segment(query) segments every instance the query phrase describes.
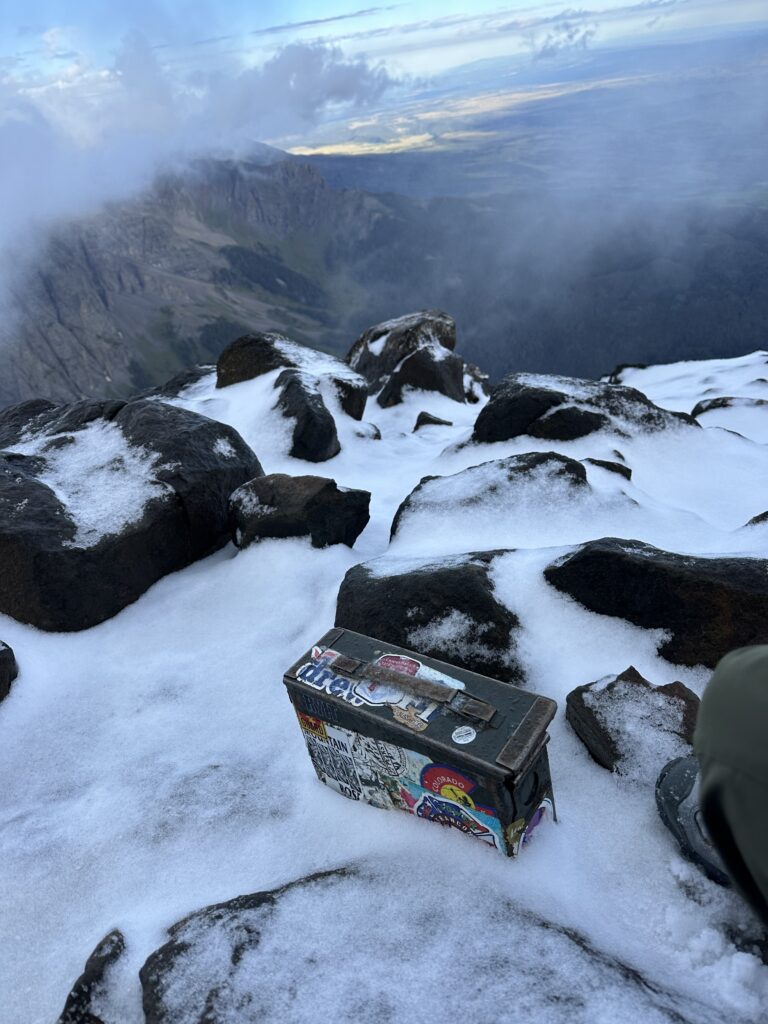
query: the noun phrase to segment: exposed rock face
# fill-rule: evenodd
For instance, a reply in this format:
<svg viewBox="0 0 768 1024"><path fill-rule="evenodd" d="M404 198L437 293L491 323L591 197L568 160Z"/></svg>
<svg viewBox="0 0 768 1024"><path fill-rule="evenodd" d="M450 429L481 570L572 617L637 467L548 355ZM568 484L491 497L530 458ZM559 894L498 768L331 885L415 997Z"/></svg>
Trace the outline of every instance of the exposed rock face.
<svg viewBox="0 0 768 1024"><path fill-rule="evenodd" d="M177 397L187 388L195 384L203 378L215 372L215 366L208 364L193 367L179 372L165 382L142 392L135 398L148 398L152 397L173 399Z"/></svg>
<svg viewBox="0 0 768 1024"><path fill-rule="evenodd" d="M369 521L370 491L340 488L333 479L314 476L293 477L283 474L269 474L248 482L236 490L231 498L231 505L235 542L241 549L262 538L310 536L313 546L320 547L341 543L351 547Z"/></svg>
<svg viewBox="0 0 768 1024"><path fill-rule="evenodd" d="M41 399L31 399L0 411L0 448L4 448L20 440L23 434L36 417L50 411L55 408L54 403Z"/></svg>
<svg viewBox="0 0 768 1024"><path fill-rule="evenodd" d="M419 349L438 347L452 352L456 345L456 322L444 312L436 310L427 310L410 314L380 323L367 329L354 344L348 353L347 361L352 368L364 376L376 392L401 361Z"/></svg>
<svg viewBox="0 0 768 1024"><path fill-rule="evenodd" d="M222 352L217 364L217 387L221 388L257 377L276 369L283 368L298 370L313 378L329 380L335 389L342 407L347 414L358 420L362 419L367 398L367 382L365 378L351 370L346 364L329 355L307 348L278 333L252 333L236 339Z"/></svg>
<svg viewBox="0 0 768 1024"><path fill-rule="evenodd" d="M391 561L379 567L377 563L360 564L349 570L339 590L335 624L373 636L386 642L409 648L474 671L519 684L523 682L523 670L515 655L515 634L519 624L517 618L495 598L490 571L494 557L503 553L499 551L461 555L430 562L403 561L399 566Z"/></svg>
<svg viewBox="0 0 768 1024"><path fill-rule="evenodd" d="M426 411L423 411L418 414L413 430L415 432L426 426L434 425L441 426L453 426L452 422L437 417Z"/></svg>
<svg viewBox="0 0 768 1024"><path fill-rule="evenodd" d="M439 392L456 401L465 402L464 381L464 364L460 357L437 346L420 348L404 358L392 372L377 398L378 403L383 409L402 403L404 390L408 387L419 390Z"/></svg>
<svg viewBox="0 0 768 1024"><path fill-rule="evenodd" d="M18 675L18 668L13 649L5 643L0 640L0 702L9 694L11 685Z"/></svg>
<svg viewBox="0 0 768 1024"><path fill-rule="evenodd" d="M253 958L271 924L281 899L303 890L331 884L348 873L344 868L308 876L271 891L240 896L226 902L204 908L179 921L169 929L170 940L151 954L140 970L146 1024L200 1024L205 1021L254 1021L266 1018L260 1010L260 1000L273 1005L268 995L271 980L252 974Z"/></svg>
<svg viewBox="0 0 768 1024"><path fill-rule="evenodd" d="M28 427L31 432L0 455L0 611L42 629L64 631L84 629L113 616L163 576L185 566L227 543L229 536L228 499L233 489L263 472L257 458L234 429L194 413L149 399L125 403L80 402L39 413Z"/></svg>
<svg viewBox="0 0 768 1024"><path fill-rule="evenodd" d="M450 515L451 509L470 508L481 510L492 503L499 506L499 514L504 514L501 506L520 496L524 489L535 488L543 495L557 493L562 501L589 489L585 467L582 463L554 452L532 452L493 461L469 468L449 477L426 476L400 505L392 522L391 536L395 536L404 521L413 516L443 517Z"/></svg>
<svg viewBox="0 0 768 1024"><path fill-rule="evenodd" d="M93 1001L104 984L109 970L122 955L125 949L124 936L116 928L103 938L96 947L86 962L83 972L75 982L68 996L63 1010L56 1024L102 1024L102 1019L93 1012Z"/></svg>
<svg viewBox="0 0 768 1024"><path fill-rule="evenodd" d="M700 699L687 687L678 681L655 687L631 666L618 676L580 686L569 693L566 700L566 718L597 763L609 770L647 781L655 780L662 766L674 757L690 753Z"/></svg>
<svg viewBox="0 0 768 1024"><path fill-rule="evenodd" d="M544 577L556 588L568 594L593 612L621 617L641 627L666 629L672 635L660 645L659 652L671 662L690 666L701 665L713 668L722 656L737 647L768 642L768 560L744 557L710 558L687 556L663 551L645 543L607 538L585 544L546 568Z"/></svg>
<svg viewBox="0 0 768 1024"><path fill-rule="evenodd" d="M281 390L277 405L284 415L294 420L292 443L289 454L295 458L313 462L325 461L337 455L341 449L334 419L328 410L314 380L299 370L284 370L274 385Z"/></svg>
<svg viewBox="0 0 768 1024"><path fill-rule="evenodd" d="M472 441L489 443L506 440L522 435L552 440L573 440L603 429L610 429L619 433L659 430L686 423L695 425L695 420L683 414L668 412L657 407L639 391L619 385L569 378L516 373L506 377L493 390L489 401L478 416L472 436Z"/></svg>

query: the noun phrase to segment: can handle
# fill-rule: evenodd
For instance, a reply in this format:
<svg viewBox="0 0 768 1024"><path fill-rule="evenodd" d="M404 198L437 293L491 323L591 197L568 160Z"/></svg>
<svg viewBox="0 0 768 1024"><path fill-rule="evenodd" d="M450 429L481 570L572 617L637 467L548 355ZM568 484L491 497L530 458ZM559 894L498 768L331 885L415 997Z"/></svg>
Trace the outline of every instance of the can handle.
<svg viewBox="0 0 768 1024"><path fill-rule="evenodd" d="M335 672L350 678L365 678L372 681L395 686L406 691L444 705L457 714L481 722L490 722L497 710L493 705L458 688L447 686L392 669L339 654L328 662Z"/></svg>

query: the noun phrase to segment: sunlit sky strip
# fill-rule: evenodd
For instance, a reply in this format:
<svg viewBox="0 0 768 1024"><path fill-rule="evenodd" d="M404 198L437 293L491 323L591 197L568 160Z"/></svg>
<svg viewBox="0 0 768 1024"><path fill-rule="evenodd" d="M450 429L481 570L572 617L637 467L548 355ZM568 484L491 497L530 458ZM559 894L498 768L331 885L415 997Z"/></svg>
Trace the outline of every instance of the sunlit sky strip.
<svg viewBox="0 0 768 1024"><path fill-rule="evenodd" d="M741 25L768 23L768 2L761 0L591 0L575 10L560 2L533 3L529 0L508 0L507 4L444 0L376 4L332 2L261 2L257 5L240 0L221 3L198 0L163 4L146 0L106 4L101 0L71 0L65 7L57 0L3 3L0 13L0 72L20 77L71 75L88 64L91 69L112 67L119 40L129 31L141 31L156 49L162 62L183 72L229 70L261 63L279 48L295 41L321 40L340 47L346 55L386 61L395 71L425 75L482 58L524 52L538 47L567 23L592 46L657 38L664 35L713 33Z"/></svg>

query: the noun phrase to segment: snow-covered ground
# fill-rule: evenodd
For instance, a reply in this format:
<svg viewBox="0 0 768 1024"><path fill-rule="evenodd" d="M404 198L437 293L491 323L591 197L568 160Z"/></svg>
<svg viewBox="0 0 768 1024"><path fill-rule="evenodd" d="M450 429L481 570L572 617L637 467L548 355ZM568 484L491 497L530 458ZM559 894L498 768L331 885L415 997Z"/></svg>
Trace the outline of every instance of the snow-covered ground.
<svg viewBox="0 0 768 1024"><path fill-rule="evenodd" d="M199 908L330 868L355 865L359 873L287 898L253 964L252 982L264 992L265 1021L518 1022L749 1022L759 1020L768 1001L768 968L742 947L761 930L735 895L712 884L681 857L656 815L651 781L614 776L595 764L563 718L565 696L573 687L634 666L655 684L680 679L700 694L709 673L670 665L655 653L661 634L589 612L547 585L540 571L568 545L606 535L644 540L680 552L768 554L768 525L741 528L768 505L768 407L730 408L727 431L714 423L628 438L601 433L565 444L522 439L493 445L464 445L478 411L433 394L411 395L404 405L381 411L372 399L365 415L382 429L382 441L367 439L325 392L337 418L342 453L314 466L288 457L289 424L273 411L275 372L216 392L212 375L191 386L178 403L236 427L269 472L317 473L372 492L371 521L355 546L315 550L307 540L265 541L238 553L232 546L162 581L115 618L81 634L46 634L0 616L0 638L13 646L22 672L0 709L0 1024L51 1024L95 943L115 926L124 932L128 950L102 1014L107 1024L142 1022L138 969L174 921ZM559 701L549 751L560 822L540 829L519 860L509 861L454 832L343 799L317 782L282 683L282 672L333 623L337 590L347 568L364 559L418 558L488 548L517 549L494 563L496 594L523 623L522 656L533 688ZM535 486L506 501L459 507L457 499L493 474L485 469L440 485L425 513L405 519L390 546L389 527L399 504L423 476L458 474L480 463L528 451L555 450L574 458L616 459L617 447L633 472L632 481L588 463L589 491L575 503ZM712 394L760 397L767 356L764 352L742 359L628 371L624 380L667 408L687 410ZM410 432L422 408L455 424ZM314 963L297 979L293 967Z"/></svg>

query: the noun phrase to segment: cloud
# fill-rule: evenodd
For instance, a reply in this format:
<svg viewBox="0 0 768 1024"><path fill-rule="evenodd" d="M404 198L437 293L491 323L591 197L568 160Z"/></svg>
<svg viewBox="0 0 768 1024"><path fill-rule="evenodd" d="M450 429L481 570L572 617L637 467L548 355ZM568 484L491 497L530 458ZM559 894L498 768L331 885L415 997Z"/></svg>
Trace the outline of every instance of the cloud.
<svg viewBox="0 0 768 1024"><path fill-rule="evenodd" d="M366 17L395 10L404 5L396 4L394 5L372 7L345 14L336 15L295 22L287 22L253 30L250 34L258 36L274 34L322 26L334 23Z"/></svg>
<svg viewBox="0 0 768 1024"><path fill-rule="evenodd" d="M318 43L294 43L281 49L262 65L226 72L174 75L142 32L134 31L125 35L110 67L100 68L80 53L72 63L47 77L38 70L14 77L13 67L0 74L0 185L0 254L31 238L57 218L87 214L108 199L120 199L146 186L161 166L212 151L228 155L245 155L254 143L298 132L315 123L328 111L365 109L394 83L385 68L360 59L347 59L339 48ZM0 266L0 285L7 266Z"/></svg>

